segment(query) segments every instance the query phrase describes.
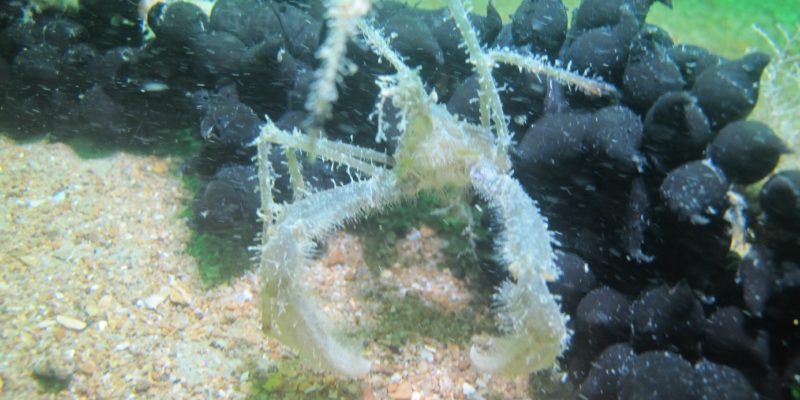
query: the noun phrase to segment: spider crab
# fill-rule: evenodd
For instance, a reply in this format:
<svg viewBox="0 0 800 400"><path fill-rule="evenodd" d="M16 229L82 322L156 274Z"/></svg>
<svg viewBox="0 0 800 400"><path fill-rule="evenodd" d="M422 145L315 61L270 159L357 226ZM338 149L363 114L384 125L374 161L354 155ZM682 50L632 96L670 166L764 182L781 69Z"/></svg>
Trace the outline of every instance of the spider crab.
<svg viewBox="0 0 800 400"><path fill-rule="evenodd" d="M554 262L553 238L536 205L511 174L509 151L512 142L491 68L497 63L507 63L534 74L540 74L593 96L612 95L614 87L548 63L543 59L505 49L483 50L460 0L449 0L450 13L465 43L471 64L479 78L480 124L467 123L438 103L435 92L427 92L418 71L407 66L378 30L362 19L369 9L369 0L335 0L328 2L328 36L318 52L322 63L306 108L318 119L324 119L337 97L336 82L345 62L344 52L349 39L359 33L377 55L391 64L396 74L379 77L378 132L375 140L385 140L384 102L389 101L398 112L396 128L401 132L395 154L388 155L377 151L327 139L318 133L284 132L268 119L256 141L263 226L261 237L260 273L263 279L262 298L263 329L270 335L297 352L309 365L352 376L369 372L370 362L355 348L332 336L331 324L299 280L299 269L313 253L315 242L342 224L422 191L447 187L473 188L492 208L505 230L496 242L498 255L514 279L501 284L494 297L501 334L484 350L473 347L470 354L474 367L487 372L515 375L553 366L568 341L567 317L561 313L557 299L549 293L546 283L560 276ZM353 168L368 178L313 193L306 191L295 151ZM276 204L271 195L275 172L267 157L273 145L284 146L294 194L292 203Z"/></svg>

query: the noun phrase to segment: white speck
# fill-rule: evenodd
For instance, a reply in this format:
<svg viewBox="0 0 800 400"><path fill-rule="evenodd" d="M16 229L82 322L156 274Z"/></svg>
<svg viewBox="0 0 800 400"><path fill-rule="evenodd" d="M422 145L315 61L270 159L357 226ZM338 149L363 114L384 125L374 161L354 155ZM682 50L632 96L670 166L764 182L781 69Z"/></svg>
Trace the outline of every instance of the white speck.
<svg viewBox="0 0 800 400"><path fill-rule="evenodd" d="M65 199L66 193L63 189L53 195L51 198L51 202L54 204L58 204L59 203Z"/></svg>
<svg viewBox="0 0 800 400"><path fill-rule="evenodd" d="M160 293L156 293L142 300L145 307L149 309L153 310L165 300L166 296Z"/></svg>
<svg viewBox="0 0 800 400"><path fill-rule="evenodd" d="M462 384L462 392L465 397L475 396L476 392L475 388L471 385L466 382Z"/></svg>
<svg viewBox="0 0 800 400"><path fill-rule="evenodd" d="M142 86L142 92L160 92L165 91L169 89L168 85L162 82L151 81L149 82L145 82Z"/></svg>
<svg viewBox="0 0 800 400"><path fill-rule="evenodd" d="M249 290L246 290L240 293L235 297L236 301L244 303L245 302L251 301L253 299L253 295L252 294Z"/></svg>

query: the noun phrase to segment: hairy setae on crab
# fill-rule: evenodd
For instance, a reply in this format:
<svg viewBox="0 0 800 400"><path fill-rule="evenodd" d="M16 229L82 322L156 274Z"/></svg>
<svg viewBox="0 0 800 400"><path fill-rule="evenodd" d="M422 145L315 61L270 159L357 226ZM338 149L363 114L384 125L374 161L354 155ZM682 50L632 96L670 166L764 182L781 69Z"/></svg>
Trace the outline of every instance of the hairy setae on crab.
<svg viewBox="0 0 800 400"><path fill-rule="evenodd" d="M549 64L545 60L505 49L483 50L460 0L449 0L450 13L461 34L473 68L479 79L480 124L468 123L437 103L436 93L427 91L417 70L408 67L379 32L363 19L370 8L369 0L333 0L328 3L328 35L317 53L322 63L306 105L313 119L324 121L337 97L336 83L346 65L345 52L348 40L359 34L379 57L391 64L396 74L378 77L379 94L377 141L385 140L383 112L388 101L398 113L395 127L400 133L395 153L388 155L377 151L326 139L320 130L284 132L268 119L256 141L258 149L259 186L262 205L259 216L263 219L260 268L263 281L262 296L263 326L266 332L297 352L309 365L353 376L368 372L370 365L355 346L349 346L332 335L331 324L299 280L299 270L315 250L315 242L345 222L417 194L422 190L449 187L471 187L491 206L504 230L496 240L498 256L514 278L503 283L494 295L501 336L493 338L487 349L471 349L472 364L481 371L505 374L520 374L552 366L566 345L569 335L556 298L549 293L546 283L560 276L554 264L553 238L535 204L511 174L511 164L508 151L512 143L496 84L491 72L496 63L507 63L595 96L613 95L614 87ZM311 193L304 185L297 151L357 170L364 178L326 190ZM271 195L275 173L267 157L273 145L284 146L295 200L286 204L276 204Z"/></svg>

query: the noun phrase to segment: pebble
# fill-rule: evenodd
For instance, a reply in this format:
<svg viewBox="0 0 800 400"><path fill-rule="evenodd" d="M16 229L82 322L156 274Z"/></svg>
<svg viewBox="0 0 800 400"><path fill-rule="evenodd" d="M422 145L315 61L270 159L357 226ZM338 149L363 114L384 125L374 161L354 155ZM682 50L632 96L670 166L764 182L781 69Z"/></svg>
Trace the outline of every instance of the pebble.
<svg viewBox="0 0 800 400"><path fill-rule="evenodd" d="M253 294L248 290L244 290L235 296L235 300L242 303L247 302L253 300Z"/></svg>
<svg viewBox="0 0 800 400"><path fill-rule="evenodd" d="M31 267L38 266L39 262L39 258L35 256L31 255L23 255L18 257L19 260L23 262L26 266Z"/></svg>
<svg viewBox="0 0 800 400"><path fill-rule="evenodd" d="M32 372L32 376L38 380L56 384L64 387L68 386L72 379L73 375L73 370L71 366L62 362L48 359L44 359L37 362L34 366Z"/></svg>
<svg viewBox="0 0 800 400"><path fill-rule="evenodd" d="M468 397L473 396L476 394L476 390L473 386L468 383L464 382L462 385L462 392L465 397Z"/></svg>
<svg viewBox="0 0 800 400"><path fill-rule="evenodd" d="M413 392L412 385L408 382L403 382L393 388L395 390L390 390L389 395L391 399L398 400L411 400Z"/></svg>
<svg viewBox="0 0 800 400"><path fill-rule="evenodd" d="M55 338L60 341L61 340L66 336L66 330L61 327L56 327L53 332Z"/></svg>
<svg viewBox="0 0 800 400"><path fill-rule="evenodd" d="M92 317L96 316L99 312L99 311L98 307L94 304L88 304L85 309L85 313L86 312L88 316Z"/></svg>
<svg viewBox="0 0 800 400"><path fill-rule="evenodd" d="M97 365L92 361L90 360L83 363L80 368L80 371L84 374L88 376L92 376L97 369Z"/></svg>
<svg viewBox="0 0 800 400"><path fill-rule="evenodd" d="M422 358L429 363L433 363L434 361L434 355L432 351L427 348L423 348L420 353Z"/></svg>
<svg viewBox="0 0 800 400"><path fill-rule="evenodd" d="M162 174L166 173L169 169L169 167L167 163L162 161L157 161L153 163L152 168L152 172L156 173L157 174Z"/></svg>
<svg viewBox="0 0 800 400"><path fill-rule="evenodd" d="M173 303L179 305L190 305L192 300L190 295L188 291L182 286L177 283L172 283L172 284L169 290L169 300Z"/></svg>
<svg viewBox="0 0 800 400"><path fill-rule="evenodd" d="M83 321L73 317L62 315L57 315L56 320L59 324L68 329L76 331L81 331L86 328L87 324Z"/></svg>
<svg viewBox="0 0 800 400"><path fill-rule="evenodd" d="M97 323L97 329L102 332L103 331L108 327L108 323L106 320L102 320Z"/></svg>
<svg viewBox="0 0 800 400"><path fill-rule="evenodd" d="M418 364L417 371L420 373L427 373L429 369L429 365L428 363L423 361Z"/></svg>
<svg viewBox="0 0 800 400"><path fill-rule="evenodd" d="M436 233L431 228L425 225L422 225L419 229L419 231L423 239L426 239L434 235Z"/></svg>
<svg viewBox="0 0 800 400"><path fill-rule="evenodd" d="M106 311L110 309L113 304L113 297L110 295L105 295L100 298L100 299L97 304L98 309L101 311Z"/></svg>
<svg viewBox="0 0 800 400"><path fill-rule="evenodd" d="M135 381L134 386L134 390L139 393L142 393L147 391L152 385L150 381L145 379L139 379Z"/></svg>
<svg viewBox="0 0 800 400"><path fill-rule="evenodd" d="M366 387L362 388L362 399L365 400L375 400L375 396L373 390L369 387Z"/></svg>
<svg viewBox="0 0 800 400"><path fill-rule="evenodd" d="M166 298L166 296L160 293L156 293L142 300L146 308L153 310L157 308Z"/></svg>
<svg viewBox="0 0 800 400"><path fill-rule="evenodd" d="M355 280L356 278L356 272L352 269L350 269L345 273L344 278L346 281L351 282Z"/></svg>
<svg viewBox="0 0 800 400"><path fill-rule="evenodd" d="M345 258L344 253L341 249L337 247L332 247L328 253L328 255L325 260L325 266L331 267L337 265L341 265L345 264Z"/></svg>

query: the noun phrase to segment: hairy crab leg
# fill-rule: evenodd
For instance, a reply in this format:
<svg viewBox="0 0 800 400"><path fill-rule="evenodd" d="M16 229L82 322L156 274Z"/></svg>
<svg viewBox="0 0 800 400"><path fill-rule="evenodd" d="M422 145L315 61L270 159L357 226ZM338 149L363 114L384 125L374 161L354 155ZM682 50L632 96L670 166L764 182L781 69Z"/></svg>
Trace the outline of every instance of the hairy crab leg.
<svg viewBox="0 0 800 400"><path fill-rule="evenodd" d="M485 352L473 347L470 354L473 364L482 371L507 375L518 375L553 366L566 344L569 336L566 327L566 316L562 314L555 297L549 292L546 282L556 279L559 273L554 263L553 240L547 228L547 224L534 203L515 179L499 170L490 162L482 161L471 167L470 176L472 185L489 204L502 222L505 229L497 241L497 250L501 259L517 282L506 281L494 296L497 307L500 328L506 335L494 338L489 350Z"/></svg>
<svg viewBox="0 0 800 400"><path fill-rule="evenodd" d="M261 298L263 328L267 333L294 350L310 365L351 376L361 375L369 371L370 362L360 355L357 346L350 346L334 337L333 324L327 319L299 279L301 266L308 261L315 247L314 240L321 238L348 220L354 219L374 209L383 207L401 197L394 175L389 172L380 172L368 180L353 183L317 193L286 206L279 222L271 227L263 239L260 270L263 282Z"/></svg>
<svg viewBox="0 0 800 400"><path fill-rule="evenodd" d="M487 57L478 40L477 35L468 18L461 0L449 0L448 4L452 17L464 40L470 61L474 66L477 74L480 87L479 94L481 123L485 128L489 128L489 119L493 120L495 129L497 133L497 140L498 154L505 155L511 143L511 135L508 131L502 105L496 83L491 72L493 67L491 58Z"/></svg>
<svg viewBox="0 0 800 400"><path fill-rule="evenodd" d="M525 55L506 49L497 49L488 52L488 56L492 61L515 66L524 71L538 75L544 75L552 78L557 82L563 85L574 88L588 95L597 97L606 96L619 97L620 93L612 84L588 77L569 70L560 68L556 65L549 64L545 59L529 55Z"/></svg>
<svg viewBox="0 0 800 400"><path fill-rule="evenodd" d="M262 128L261 135L259 139L271 143L285 146L288 148L300 150L326 160L345 165L371 175L376 175L385 169L378 165L392 165L392 160L388 155L374 150L344 143L337 142L322 138L315 138L311 135L300 134L296 129L294 133L286 132L278 128L269 118Z"/></svg>

